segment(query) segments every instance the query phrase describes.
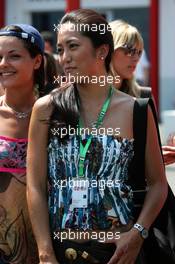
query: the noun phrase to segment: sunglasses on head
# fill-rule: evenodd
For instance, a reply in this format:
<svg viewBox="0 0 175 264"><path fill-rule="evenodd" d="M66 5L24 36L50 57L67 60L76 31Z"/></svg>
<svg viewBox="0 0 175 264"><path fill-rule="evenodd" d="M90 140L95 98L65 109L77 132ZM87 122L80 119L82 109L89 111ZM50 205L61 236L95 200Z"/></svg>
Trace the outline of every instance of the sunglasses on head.
<svg viewBox="0 0 175 264"><path fill-rule="evenodd" d="M126 44L120 48L124 49L124 51L125 55L133 57L137 54L139 58L140 56L141 58L142 52L143 51L135 48L133 48L131 47Z"/></svg>

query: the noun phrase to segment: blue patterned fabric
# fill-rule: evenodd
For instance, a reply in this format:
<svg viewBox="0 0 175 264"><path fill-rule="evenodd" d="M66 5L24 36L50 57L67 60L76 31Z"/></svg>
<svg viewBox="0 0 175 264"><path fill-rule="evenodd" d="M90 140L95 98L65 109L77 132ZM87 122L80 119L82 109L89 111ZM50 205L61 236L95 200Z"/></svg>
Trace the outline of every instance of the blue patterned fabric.
<svg viewBox="0 0 175 264"><path fill-rule="evenodd" d="M104 135L100 135L96 136L93 136L92 142L86 156L85 163L85 179L87 179L89 183L88 194L88 208L71 208L72 188L70 183L73 178L77 177L79 156L79 140L78 136L74 136L70 137L66 144L61 143L56 137L51 138L48 148L48 163L49 161L48 172L49 185L48 192L48 200L51 230L56 231L67 228L84 230L89 229L111 229L113 225L116 226L128 224L132 218L132 207L133 209L132 192L131 187L127 184L128 176L128 168L134 154L133 147L133 139L129 140L124 138ZM65 179L65 186L61 188L61 184ZM87 139L85 135L83 141L85 144Z"/></svg>

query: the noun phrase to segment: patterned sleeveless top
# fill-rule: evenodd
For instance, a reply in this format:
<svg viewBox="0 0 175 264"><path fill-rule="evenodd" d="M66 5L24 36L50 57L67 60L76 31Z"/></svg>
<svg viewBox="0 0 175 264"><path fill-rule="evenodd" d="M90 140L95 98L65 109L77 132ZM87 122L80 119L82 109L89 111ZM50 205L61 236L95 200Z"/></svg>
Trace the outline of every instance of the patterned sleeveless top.
<svg viewBox="0 0 175 264"><path fill-rule="evenodd" d="M20 173L25 173L26 171L26 155L28 139L21 139L11 138L3 136L0 136L0 172Z"/></svg>
<svg viewBox="0 0 175 264"><path fill-rule="evenodd" d="M92 142L86 156L85 162L84 173L85 179L92 183L92 181L101 183L102 181L103 185L97 184L93 186L89 184L88 193L88 208L71 208L72 198L72 185L68 183L78 175L79 147L79 140L78 136L71 136L65 144L61 143L58 138L54 137L51 138L48 146L48 178L49 182L48 195L49 212L51 229L53 232L68 228L81 230L110 229L114 226L127 225L133 218L132 213L133 206L132 193L131 185L130 187L127 182L128 178L128 169L134 155L133 146L134 140L106 135L98 135L92 137ZM83 142L85 143L88 136L84 136ZM64 180L64 184L61 189L61 184ZM110 184L105 184L104 188L104 183L110 182Z"/></svg>

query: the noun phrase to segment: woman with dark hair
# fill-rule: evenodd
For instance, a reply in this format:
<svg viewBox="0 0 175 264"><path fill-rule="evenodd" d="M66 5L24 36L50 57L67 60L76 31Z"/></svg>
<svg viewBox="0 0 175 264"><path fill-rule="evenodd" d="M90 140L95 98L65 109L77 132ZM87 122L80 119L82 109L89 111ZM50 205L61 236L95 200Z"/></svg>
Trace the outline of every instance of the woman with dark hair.
<svg viewBox="0 0 175 264"><path fill-rule="evenodd" d="M29 142L27 160L27 175L28 179L27 190L27 198L31 220L39 251L40 263L64 264L71 263L89 263L112 264L117 263L124 264L135 263L138 259L143 242L148 235L148 231L163 205L167 194L167 185L157 137L156 128L151 110L148 108L148 122L145 161L146 167L146 178L148 189L143 207L138 218L134 220L132 189L129 183L129 168L134 156L133 113L135 102L134 98L112 87L113 80L108 75L111 57L114 50L112 34L109 25L103 17L94 11L85 9L80 9L67 14L62 19L58 28L57 46L59 62L70 82L59 88L49 95L38 100L35 105L32 114L29 132ZM150 153L154 153L154 157L150 157Z"/></svg>
<svg viewBox="0 0 175 264"><path fill-rule="evenodd" d="M0 188L0 263L7 263L24 264L38 263L37 251L28 214L26 198L26 156L28 139L28 129L30 117L33 105L37 98L36 94L41 95L44 83L44 63L43 59L44 43L39 32L30 25L22 24L8 25L0 30L0 85L4 90L4 95L0 97Z"/></svg>

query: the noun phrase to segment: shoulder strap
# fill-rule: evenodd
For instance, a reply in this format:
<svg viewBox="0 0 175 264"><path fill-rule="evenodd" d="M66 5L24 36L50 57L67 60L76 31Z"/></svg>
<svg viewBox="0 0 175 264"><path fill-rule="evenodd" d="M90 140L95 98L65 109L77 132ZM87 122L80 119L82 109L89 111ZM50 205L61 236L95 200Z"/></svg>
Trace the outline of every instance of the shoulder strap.
<svg viewBox="0 0 175 264"><path fill-rule="evenodd" d="M151 87L139 87L141 94L140 92L140 97L143 98L151 98L152 96L152 91Z"/></svg>
<svg viewBox="0 0 175 264"><path fill-rule="evenodd" d="M157 133L159 142L160 150L161 148L161 142L159 130L158 125L157 116L154 104L152 99L148 98L143 98L145 99L138 99L136 100L134 105L133 120L133 124L134 144L134 157L133 161L134 179L134 184L136 189L143 189L145 186L145 149L146 145L147 129L147 117L148 105L150 106L152 111L155 123L157 129Z"/></svg>
<svg viewBox="0 0 175 264"><path fill-rule="evenodd" d="M132 176L133 188L137 190L142 189L144 189L146 184L145 183L144 171L145 163L145 151L146 141L147 121L147 108L149 99L147 98L145 99L136 99L134 106L133 115L133 125L134 145L134 156L132 164Z"/></svg>
<svg viewBox="0 0 175 264"><path fill-rule="evenodd" d="M132 163L130 167L130 178L129 182L131 185L133 192L133 198L135 207L133 213L136 218L137 218L143 204L146 192L145 169L145 150L146 146L147 128L147 118L148 104L151 108L157 130L158 138L160 147L161 149L161 143L158 125L157 118L157 116L154 104L152 100L153 99L147 98L142 99L138 98L140 99L136 99L134 106L133 115L133 124L134 146L134 157Z"/></svg>

